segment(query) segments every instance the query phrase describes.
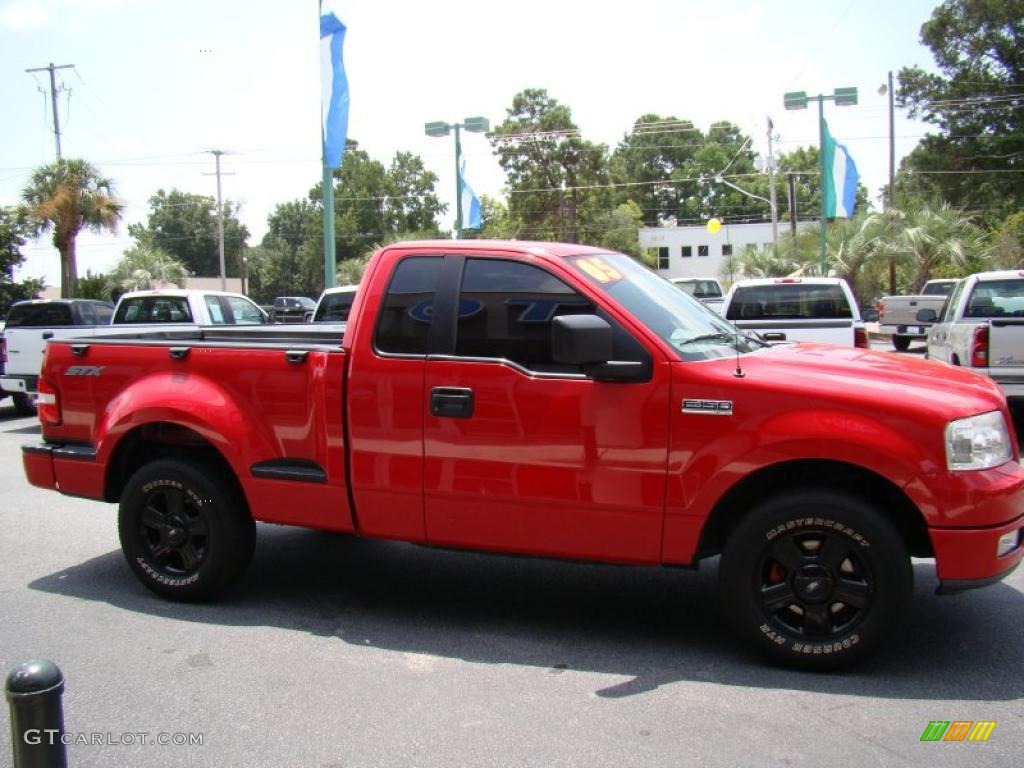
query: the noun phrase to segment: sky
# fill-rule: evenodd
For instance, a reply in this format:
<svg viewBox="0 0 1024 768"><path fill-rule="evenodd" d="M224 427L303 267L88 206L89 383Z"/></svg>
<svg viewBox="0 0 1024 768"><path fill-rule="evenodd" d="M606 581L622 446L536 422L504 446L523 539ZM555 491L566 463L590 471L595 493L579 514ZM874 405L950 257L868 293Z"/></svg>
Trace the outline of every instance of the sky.
<svg viewBox="0 0 1024 768"><path fill-rule="evenodd" d="M773 120L777 154L817 143L816 110L784 111L784 92L832 93L835 87L858 87L859 105L840 108L825 104L832 136L847 146L872 197L888 182L888 96L878 92L890 72L914 64L933 71L931 52L920 43L919 32L939 0L637 0L602 3L549 0L423 2L392 0L333 0L334 9L348 28L344 56L350 91L349 137L386 166L398 151L417 153L439 178L437 193L450 206L442 226L454 223L454 139L425 137L423 124L484 115L493 125L502 122L516 92L539 87L570 108L583 138L614 147L643 113L689 119L702 129L719 120L734 122L767 155L766 117ZM0 0L0 205L16 205L33 169L56 159L47 72L24 71L53 64L75 66L57 71L62 156L86 158L112 179L126 210L117 234L79 236L79 273L107 271L132 243L126 224L146 222L149 197L162 188L216 196L213 149L221 150L223 197L241 203L240 218L258 245L275 205L303 197L321 179L318 8L313 0ZM468 177L477 193L503 197L503 175L482 134L462 134ZM44 277L50 286L59 283L59 258L47 235L21 248L28 260L14 278ZM910 152L929 128L895 111L896 160Z"/></svg>

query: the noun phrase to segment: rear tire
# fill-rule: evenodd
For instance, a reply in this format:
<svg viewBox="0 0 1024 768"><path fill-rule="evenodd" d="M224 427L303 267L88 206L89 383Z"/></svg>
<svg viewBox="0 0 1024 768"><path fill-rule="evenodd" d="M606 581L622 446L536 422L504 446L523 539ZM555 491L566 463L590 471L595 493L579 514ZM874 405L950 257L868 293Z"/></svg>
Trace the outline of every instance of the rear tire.
<svg viewBox="0 0 1024 768"><path fill-rule="evenodd" d="M904 352L910 348L911 341L910 337L899 335L892 335L892 342L893 346L897 351Z"/></svg>
<svg viewBox="0 0 1024 768"><path fill-rule="evenodd" d="M912 593L913 576L909 555L899 534L872 505L857 497L822 488L781 493L759 504L733 531L725 544L720 565L720 583L723 606L738 630L763 653L777 663L812 670L836 669L854 664L879 649L905 614Z"/></svg>
<svg viewBox="0 0 1024 768"><path fill-rule="evenodd" d="M37 414L36 402L36 398L26 393L19 392L11 394L16 413L23 416L33 416Z"/></svg>
<svg viewBox="0 0 1024 768"><path fill-rule="evenodd" d="M118 520L119 534L123 552L132 570L144 585L161 596L178 601L204 600L221 594L242 575L252 557L256 535L255 526L243 497L236 487L197 463L178 459L162 459L143 466L129 480L121 496Z"/></svg>

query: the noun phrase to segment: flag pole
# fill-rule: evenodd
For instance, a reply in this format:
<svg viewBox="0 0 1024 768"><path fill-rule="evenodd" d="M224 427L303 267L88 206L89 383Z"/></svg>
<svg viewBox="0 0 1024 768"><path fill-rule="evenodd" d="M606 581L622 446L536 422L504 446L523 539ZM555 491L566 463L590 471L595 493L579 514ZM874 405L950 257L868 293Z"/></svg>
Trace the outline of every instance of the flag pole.
<svg viewBox="0 0 1024 768"><path fill-rule="evenodd" d="M325 273L324 288L336 287L336 264L333 177L332 169L327 166L326 158L323 160L323 180L322 184L324 248L324 267Z"/></svg>
<svg viewBox="0 0 1024 768"><path fill-rule="evenodd" d="M819 115L819 143L821 190L820 219L820 251L821 277L827 277L827 260L826 256L827 246L826 194L825 185L826 178L825 147L824 98L818 97Z"/></svg>

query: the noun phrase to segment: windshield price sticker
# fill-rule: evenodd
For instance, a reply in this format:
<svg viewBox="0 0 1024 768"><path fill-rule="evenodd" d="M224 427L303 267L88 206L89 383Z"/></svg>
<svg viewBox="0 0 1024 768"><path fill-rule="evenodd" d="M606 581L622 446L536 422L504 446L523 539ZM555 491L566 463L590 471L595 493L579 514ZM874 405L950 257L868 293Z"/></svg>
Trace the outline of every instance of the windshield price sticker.
<svg viewBox="0 0 1024 768"><path fill-rule="evenodd" d="M604 284L615 282L623 279L623 274L609 264L603 259L599 257L587 257L577 259L576 264L583 272L598 282Z"/></svg>

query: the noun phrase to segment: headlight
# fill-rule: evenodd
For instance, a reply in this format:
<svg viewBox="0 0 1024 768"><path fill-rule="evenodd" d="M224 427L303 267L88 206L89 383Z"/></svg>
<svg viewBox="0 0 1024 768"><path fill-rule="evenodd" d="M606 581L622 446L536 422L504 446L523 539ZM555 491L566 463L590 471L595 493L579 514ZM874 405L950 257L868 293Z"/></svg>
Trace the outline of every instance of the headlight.
<svg viewBox="0 0 1024 768"><path fill-rule="evenodd" d="M945 432L947 463L949 469L955 471L983 469L999 466L1011 458L1011 444L1007 427L1001 413L997 411L949 422L946 427Z"/></svg>

